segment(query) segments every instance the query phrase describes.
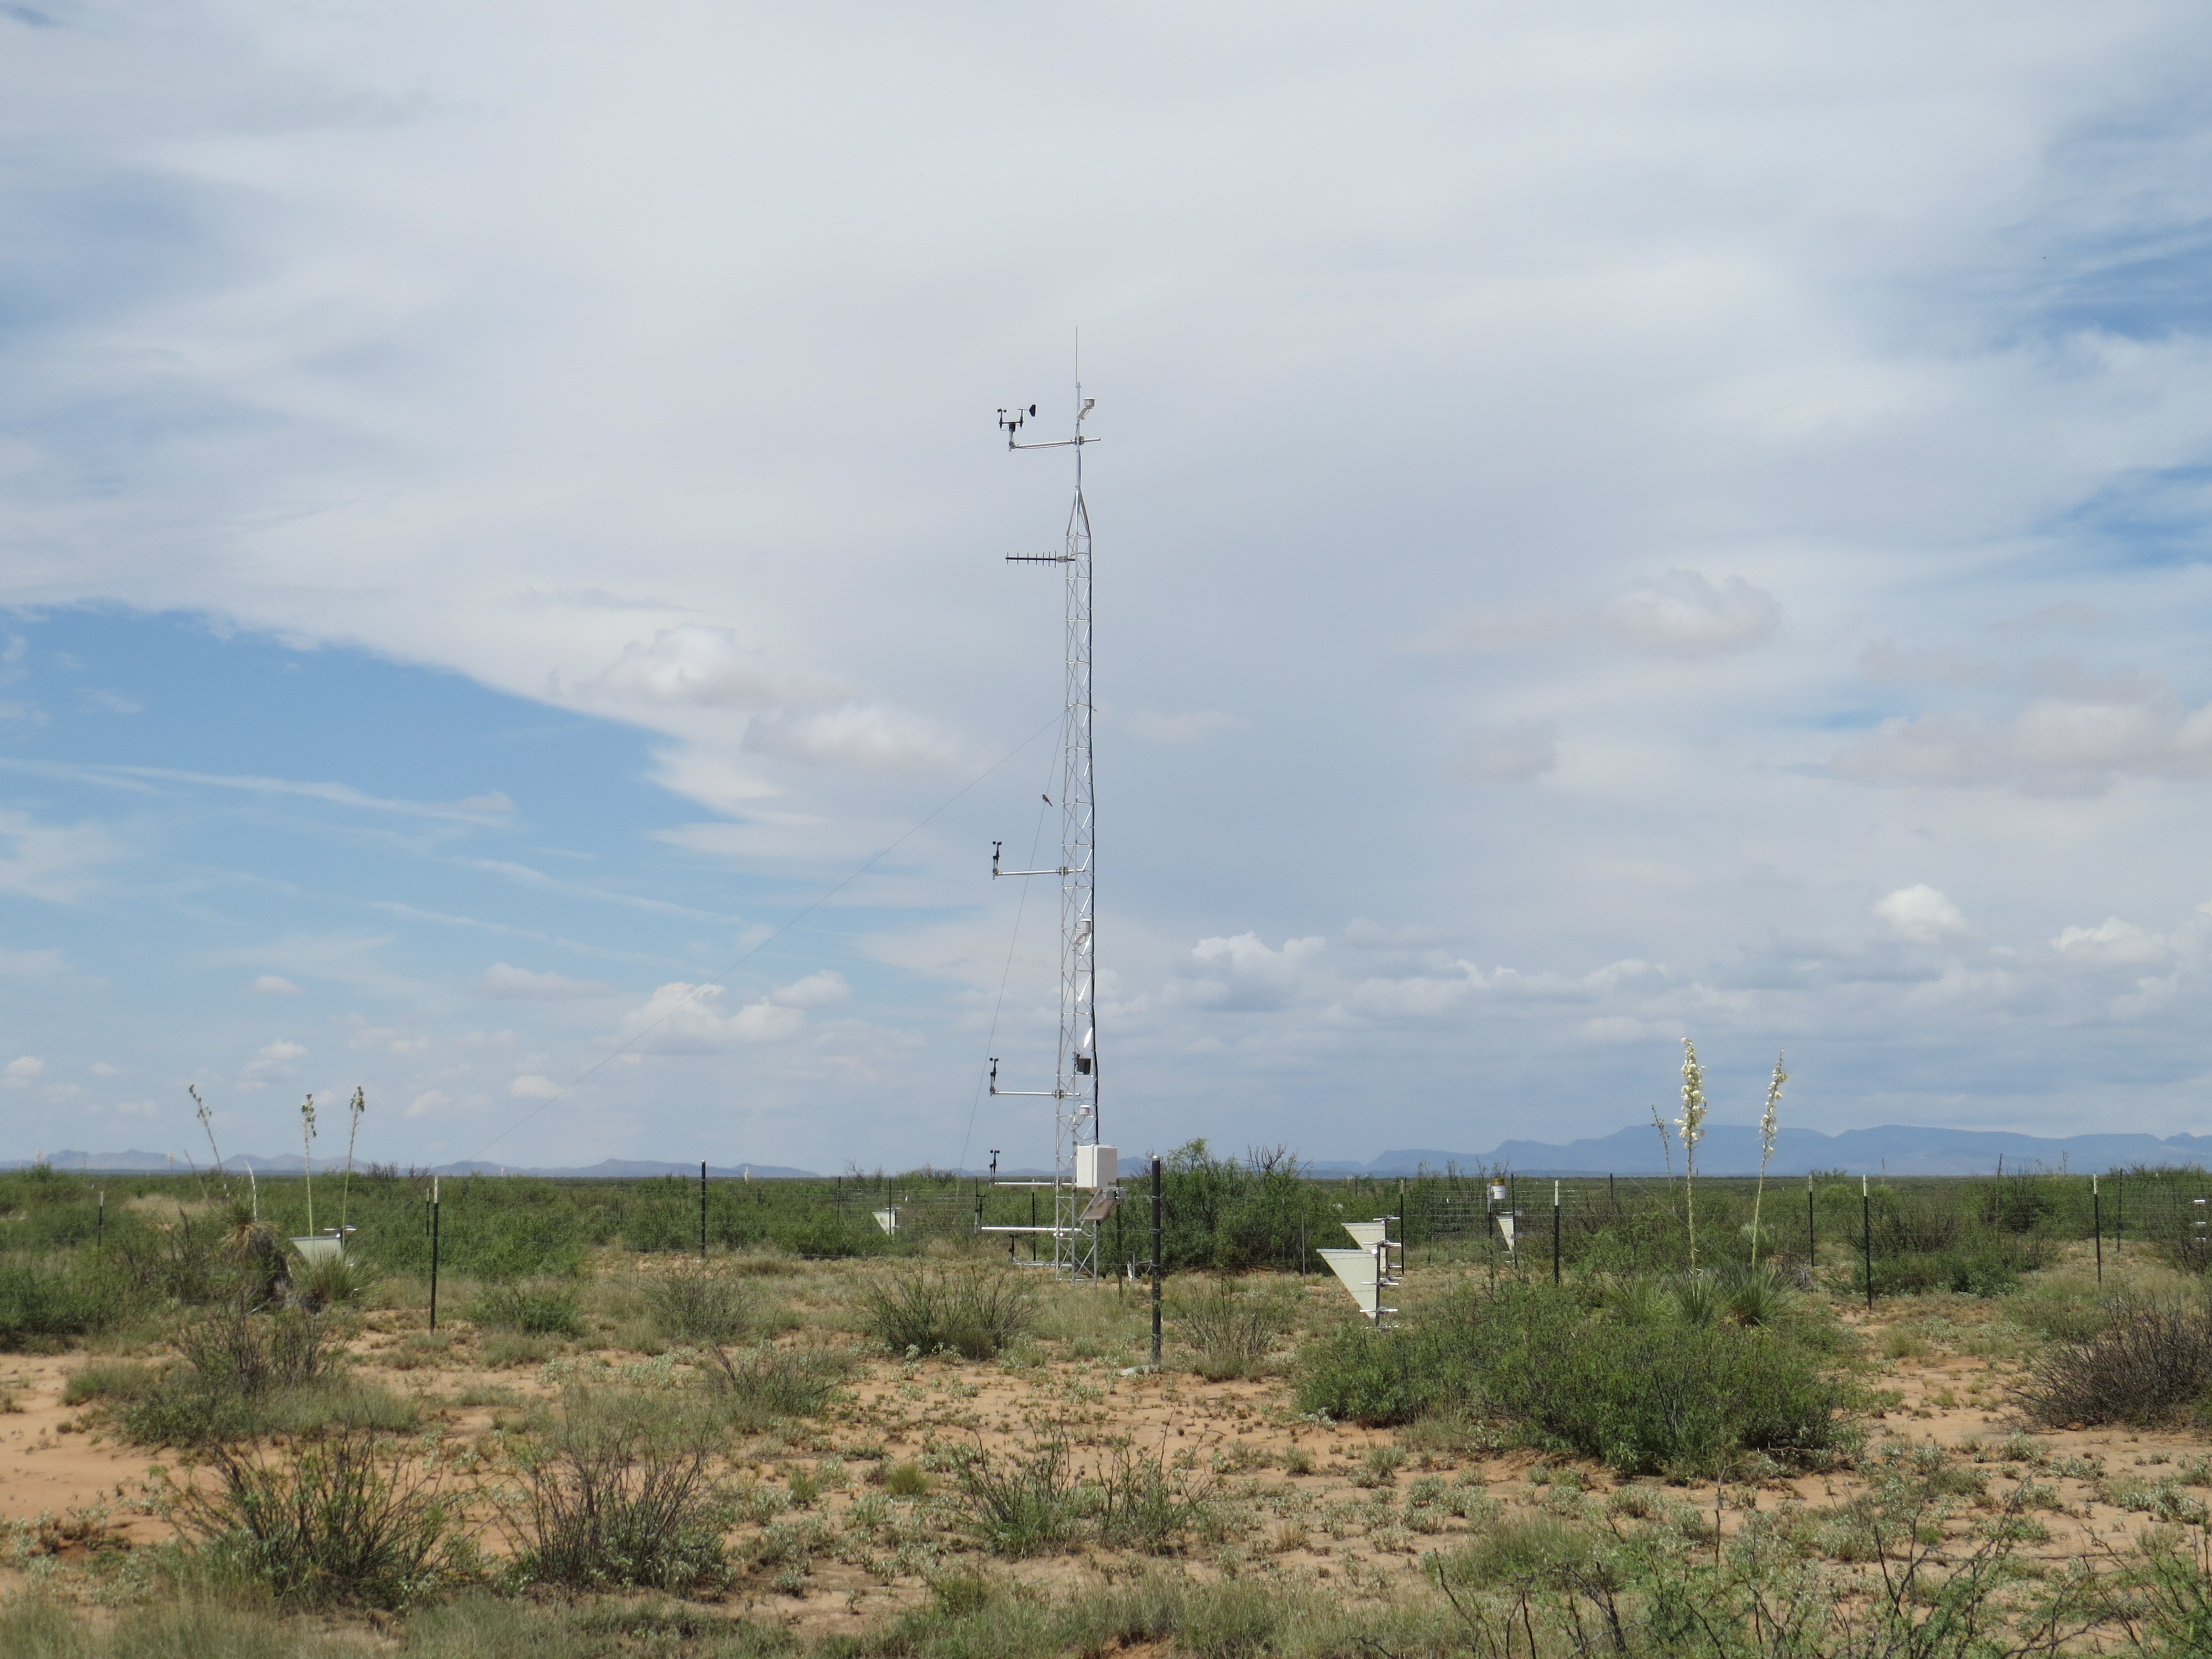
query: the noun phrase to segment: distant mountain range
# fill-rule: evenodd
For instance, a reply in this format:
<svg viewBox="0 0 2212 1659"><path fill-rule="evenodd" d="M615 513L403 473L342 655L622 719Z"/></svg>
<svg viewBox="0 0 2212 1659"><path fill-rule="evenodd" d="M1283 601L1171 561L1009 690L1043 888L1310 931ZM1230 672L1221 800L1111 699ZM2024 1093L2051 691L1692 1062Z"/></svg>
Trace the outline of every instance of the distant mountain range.
<svg viewBox="0 0 2212 1659"><path fill-rule="evenodd" d="M1779 1132L1768 1173L1784 1176L1815 1171L1908 1175L1988 1175L1999 1166L2085 1172L2143 1165L2212 1168L2212 1135L2106 1133L2050 1138L2003 1131L1928 1128L1893 1125L1833 1133L1787 1127ZM1388 1152L1366 1164L1322 1159L1304 1166L1321 1177L1410 1175L1453 1165L1469 1170L1504 1168L1525 1175L1659 1175L1668 1168L1659 1136L1649 1124L1562 1145L1510 1139L1488 1152L1407 1149ZM698 1175L698 1164L611 1159L582 1168L528 1168L471 1161L434 1166L440 1176L516 1174L558 1178L602 1179ZM1755 1174L1759 1168L1759 1136L1755 1125L1710 1124L1698 1150L1699 1171L1717 1176ZM137 1151L107 1153L60 1151L46 1158L55 1169L112 1173L185 1171L185 1159ZM228 1171L297 1175L305 1163L298 1154L273 1158L239 1156L224 1160ZM708 1168L711 1179L807 1177L815 1172L784 1166L757 1164ZM1001 1177L1039 1178L1049 1171L1001 1167ZM1137 1156L1125 1153L1124 1177L1139 1174ZM0 1169L21 1169L31 1160L14 1160ZM945 1171L977 1176L984 1170Z"/></svg>

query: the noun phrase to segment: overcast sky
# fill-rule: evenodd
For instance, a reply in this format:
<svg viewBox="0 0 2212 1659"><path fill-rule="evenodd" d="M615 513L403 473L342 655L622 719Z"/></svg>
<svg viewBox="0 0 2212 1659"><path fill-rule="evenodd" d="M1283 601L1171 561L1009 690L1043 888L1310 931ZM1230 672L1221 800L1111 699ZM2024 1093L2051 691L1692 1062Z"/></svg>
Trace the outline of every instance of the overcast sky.
<svg viewBox="0 0 2212 1659"><path fill-rule="evenodd" d="M933 7L475 0L10 0L0 24L0 1152L198 1149L186 1084L209 1097L227 1152L293 1148L299 1097L368 1091L365 1156L545 1164L621 1156L841 1167L1048 1157L1042 1103L980 1097L989 1054L1018 1087L1050 1075L1056 905L987 878L992 840L1027 858L1059 761L1060 584L1002 556L1055 544L1070 488L1066 453L1006 454L994 411L1018 400L1065 425L1077 329L1094 415L1103 1132L1125 1148L1285 1142L1325 1158L1609 1132L1672 1100L1682 1036L1698 1041L1720 1118L1748 1121L1786 1044L1791 1122L2174 1131L2207 1127L2212 572L2212 17L2191 4Z"/></svg>

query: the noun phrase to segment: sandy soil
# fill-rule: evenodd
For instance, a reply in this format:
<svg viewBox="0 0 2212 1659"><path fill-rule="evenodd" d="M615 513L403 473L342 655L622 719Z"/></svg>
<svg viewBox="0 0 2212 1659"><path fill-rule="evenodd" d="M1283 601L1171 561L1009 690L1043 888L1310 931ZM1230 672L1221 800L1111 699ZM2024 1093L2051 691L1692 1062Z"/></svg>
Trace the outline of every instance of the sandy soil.
<svg viewBox="0 0 2212 1659"><path fill-rule="evenodd" d="M1204 1573L1278 1574L1376 1595L1419 1570L1419 1556L1463 1536L1469 1524L1437 1506L1410 1510L1406 1497L1422 1479L1474 1487L1509 1510L1541 1507L1562 1487L1603 1494L1626 1483L1588 1462L1514 1451L1411 1450L1395 1474L1379 1478L1361 1459L1397 1437L1300 1416L1281 1378L1210 1384L1181 1371L1129 1374L1104 1361L1055 1359L1029 1370L945 1361L870 1361L842 1404L820 1420L750 1443L732 1465L737 1481L781 1481L842 1459L844 1480L814 1501L813 1513L834 1521L873 1490L867 1473L940 1447L979 1446L998 1452L1059 1435L1086 1455L1115 1436L1212 1471L1217 1490L1276 1515L1226 1543L1200 1547L1188 1565ZM2030 1482L2030 1518L2049 1534L2021 1549L2052 1561L2127 1544L2155 1517L2110 1502L2108 1489L2120 1480L2206 1480L2207 1437L2191 1433L2094 1430L2035 1433L2036 1462L2007 1459L2004 1445L2019 1426L2007 1402L2021 1363L2003 1352L1966 1352L2002 1316L1999 1306L1947 1297L1882 1304L1873 1317L1844 1310L1879 1352L1885 1339L1911 1351L1878 1364L1877 1386L1893 1391L1869 1435L1941 1447L1954 1464L1981 1468L1994 1506ZM164 1533L145 1501L149 1466L171 1461L119 1441L60 1400L64 1382L85 1356L0 1358L0 1391L14 1407L0 1416L0 1522L46 1522L29 1547L74 1556L99 1538L143 1545ZM494 1371L474 1365L465 1341L437 1366L392 1367L419 1314L376 1315L354 1347L362 1374L422 1401L451 1439L490 1443L514 1416L512 1407L458 1405L455 1394L494 1388L526 1399L550 1389L535 1365ZM919 1575L817 1553L800 1595L756 1584L732 1601L819 1631L857 1629L925 1594ZM1867 1486L1863 1474L1848 1472L1716 1487L1633 1482L1696 1505L1734 1534L1754 1510L1845 1504ZM1134 1565L1103 1553L1080 1553L996 1568L1036 1582L1095 1581ZM1307 1292L1327 1306L1334 1286L1316 1283ZM1378 1493L1395 1498L1391 1518L1373 1508ZM635 1353L599 1355L614 1365L637 1364ZM2212 1497L2201 1484L2182 1489L2186 1500Z"/></svg>

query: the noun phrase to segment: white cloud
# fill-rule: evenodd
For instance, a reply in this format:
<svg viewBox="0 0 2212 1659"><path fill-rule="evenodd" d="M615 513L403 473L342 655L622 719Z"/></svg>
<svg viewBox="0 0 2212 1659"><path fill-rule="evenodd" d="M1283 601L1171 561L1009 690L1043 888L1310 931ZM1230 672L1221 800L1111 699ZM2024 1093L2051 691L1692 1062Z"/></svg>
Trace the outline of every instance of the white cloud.
<svg viewBox="0 0 2212 1659"><path fill-rule="evenodd" d="M629 698L750 713L774 708L791 701L812 702L843 698L847 691L833 681L793 680L774 672L759 655L741 650L731 629L690 623L658 631L649 641L634 641L623 646L620 659L578 687L580 693L593 696Z"/></svg>
<svg viewBox="0 0 2212 1659"><path fill-rule="evenodd" d="M806 1014L802 1007L785 1006L764 997L724 1013L726 989L720 985L695 985L678 981L659 988L647 1001L624 1018L623 1033L650 1049L696 1052L788 1040L805 1028Z"/></svg>
<svg viewBox="0 0 2212 1659"><path fill-rule="evenodd" d="M1875 781L1956 786L2008 787L2041 795L2089 795L2102 792L2124 777L2212 778L2212 703L2190 710L2159 676L2140 675L2095 681L2078 678L2071 686L2030 702L2009 720L1954 710L1892 718L1833 757L1830 769L1840 776Z"/></svg>
<svg viewBox="0 0 2212 1659"><path fill-rule="evenodd" d="M2052 948L2062 957L2100 966L2136 967L2166 963L2173 953L2171 942L2114 916L2095 927L2068 926L2051 941Z"/></svg>
<svg viewBox="0 0 2212 1659"><path fill-rule="evenodd" d="M508 1093L514 1097L530 1099L552 1099L562 1093L562 1085L543 1074L524 1074L514 1077L509 1085Z"/></svg>
<svg viewBox="0 0 2212 1659"><path fill-rule="evenodd" d="M537 972L500 962L485 969L475 983L476 994L488 999L527 1000L564 1000L608 996L615 994L611 987L590 981L578 981L552 971Z"/></svg>
<svg viewBox="0 0 2212 1659"><path fill-rule="evenodd" d="M824 968L772 992L768 1000L781 1008L810 1009L840 1006L850 1000L851 990L841 973Z"/></svg>
<svg viewBox="0 0 2212 1659"><path fill-rule="evenodd" d="M104 1061L93 1063L89 1069L92 1075L103 1079L124 1074L123 1069Z"/></svg>
<svg viewBox="0 0 2212 1659"><path fill-rule="evenodd" d="M842 767L864 772L927 777L940 776L968 764L973 757L967 744L934 720L893 708L852 702L837 708L800 713L770 711L755 716L747 726L743 745L747 751L816 765Z"/></svg>
<svg viewBox="0 0 2212 1659"><path fill-rule="evenodd" d="M1558 769L1560 745L1556 727L1550 720L1524 720L1505 724L1477 726L1463 732L1452 762L1452 775L1460 781L1474 784L1528 781Z"/></svg>
<svg viewBox="0 0 2212 1659"><path fill-rule="evenodd" d="M1972 929L1959 908L1942 892L1923 883L1892 891L1875 903L1872 912L1887 924L1895 937L1916 944L1935 944L1966 936Z"/></svg>
<svg viewBox="0 0 2212 1659"><path fill-rule="evenodd" d="M492 815L511 814L514 810L514 805L503 791L495 790L465 798L456 803L457 808L461 811Z"/></svg>
<svg viewBox="0 0 2212 1659"><path fill-rule="evenodd" d="M12 1060L4 1068L5 1086L15 1087L27 1086L46 1072L46 1062L39 1057L26 1055Z"/></svg>
<svg viewBox="0 0 2212 1659"><path fill-rule="evenodd" d="M1656 655L1696 658L1745 648L1772 638L1780 629L1784 611L1774 597L1739 576L1727 575L1717 581L1695 570L1677 568L1631 585L1607 603L1601 619L1607 632L1624 644Z"/></svg>
<svg viewBox="0 0 2212 1659"><path fill-rule="evenodd" d="M284 1039L276 1039L262 1047L242 1071L245 1078L258 1079L292 1075L295 1069L293 1064L310 1052L305 1046Z"/></svg>
<svg viewBox="0 0 2212 1659"><path fill-rule="evenodd" d="M251 989L257 993L270 994L301 994L303 988L290 980L277 975L264 974L258 976L252 981Z"/></svg>
<svg viewBox="0 0 2212 1659"><path fill-rule="evenodd" d="M73 903L94 888L98 867L118 859L121 850L112 834L101 824L88 822L68 826L40 823L21 811L0 808L0 841L7 848L0 856L0 891L58 903Z"/></svg>
<svg viewBox="0 0 2212 1659"><path fill-rule="evenodd" d="M67 965L62 951L51 949L18 952L0 948L0 977L30 980L47 978L64 971Z"/></svg>
<svg viewBox="0 0 2212 1659"><path fill-rule="evenodd" d="M417 1119L434 1115L452 1103L452 1097L442 1090L432 1089L417 1093L404 1109L403 1115L409 1119Z"/></svg>

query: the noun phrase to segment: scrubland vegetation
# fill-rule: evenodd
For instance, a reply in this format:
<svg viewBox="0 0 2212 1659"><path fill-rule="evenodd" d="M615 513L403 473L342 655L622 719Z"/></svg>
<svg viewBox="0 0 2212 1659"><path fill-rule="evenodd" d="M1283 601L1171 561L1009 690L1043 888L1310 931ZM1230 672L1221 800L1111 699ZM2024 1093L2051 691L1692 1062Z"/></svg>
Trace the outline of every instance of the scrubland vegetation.
<svg viewBox="0 0 2212 1659"><path fill-rule="evenodd" d="M1754 1232L1750 1182L1698 1182L1697 1271L1668 1183L1570 1183L1553 1245L1549 1183L1522 1182L1519 1257L1497 1244L1481 1182L1315 1182L1283 1158L1224 1161L1188 1148L1169 1180L1165 1368L1149 1370L1149 1288L1115 1272L1146 1251L1143 1206L1103 1231L1109 1278L1067 1285L1018 1264L974 1221L1024 1219L1024 1196L933 1178L714 1185L702 1262L695 1182L447 1182L438 1328L428 1328L427 1183L384 1170L353 1181L354 1261L308 1267L283 1242L306 1218L292 1182L262 1182L258 1202L187 1178L107 1182L45 1171L1 1177L0 1653L19 1656L755 1655L1022 1659L1127 1650L1247 1656L1953 1656L2212 1653L2212 1316L2194 1224L2200 1176L2138 1173L2127 1182L2123 1247L2108 1177L2100 1230L2079 1177L1814 1185L1808 1249L1806 1192L1770 1180ZM1297 1272L1343 1219L1402 1212L1411 1267L1383 1329L1371 1329L1331 1279ZM73 1500L40 1510L11 1497L51 1486ZM888 1186L900 1233L873 1227Z"/></svg>

